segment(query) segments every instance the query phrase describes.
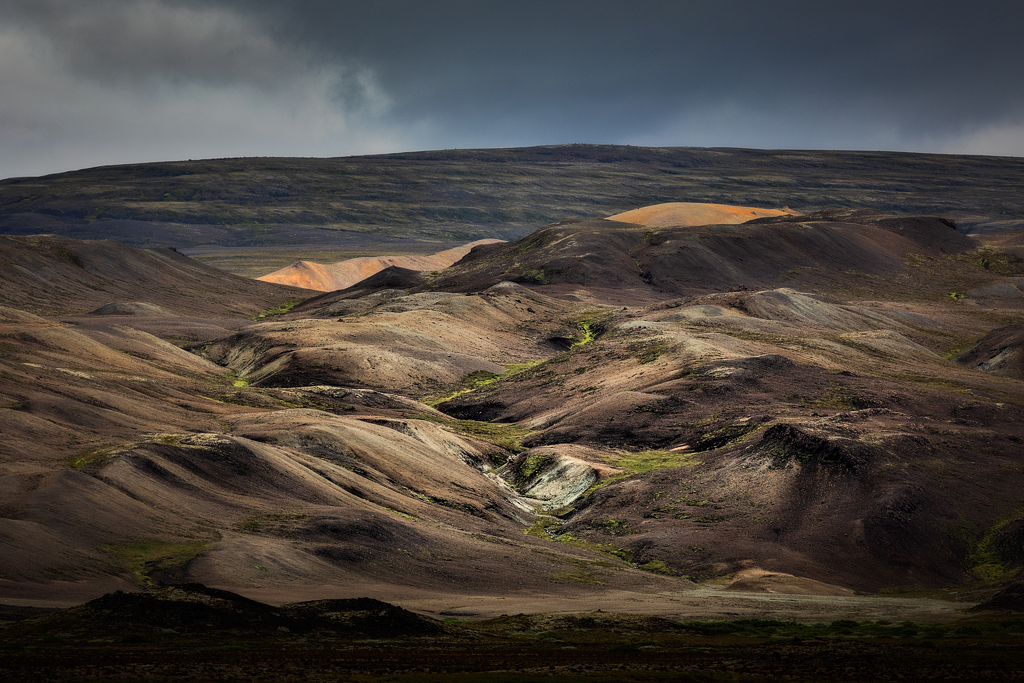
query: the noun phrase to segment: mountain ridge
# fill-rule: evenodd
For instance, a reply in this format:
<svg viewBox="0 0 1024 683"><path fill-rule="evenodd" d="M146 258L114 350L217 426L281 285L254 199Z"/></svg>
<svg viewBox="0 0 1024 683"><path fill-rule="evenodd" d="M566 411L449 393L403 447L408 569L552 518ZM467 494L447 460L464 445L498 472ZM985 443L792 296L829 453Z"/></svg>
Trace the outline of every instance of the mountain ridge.
<svg viewBox="0 0 1024 683"><path fill-rule="evenodd" d="M326 159L267 158L169 162L103 167L47 176L0 180L0 234L54 233L82 239L113 238L138 246L356 244L385 235L445 244L484 238L517 239L542 225L566 219L610 215L661 202L697 202L770 207L788 206L804 214L840 205L898 214L947 216L972 233L994 233L1024 229L1024 204L1017 189L1024 180L1024 160L1013 158L878 152L845 152L708 148L651 148L604 145L565 145L515 149L455 150Z"/></svg>

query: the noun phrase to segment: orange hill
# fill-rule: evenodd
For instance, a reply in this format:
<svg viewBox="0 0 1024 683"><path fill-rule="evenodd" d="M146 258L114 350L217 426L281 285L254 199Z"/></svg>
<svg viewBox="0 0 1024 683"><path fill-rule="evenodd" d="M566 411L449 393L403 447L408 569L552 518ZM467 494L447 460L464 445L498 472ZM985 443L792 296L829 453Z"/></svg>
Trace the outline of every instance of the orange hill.
<svg viewBox="0 0 1024 683"><path fill-rule="evenodd" d="M503 242L497 239L484 239L429 255L358 257L331 264L322 264L306 261L299 261L291 265L258 278L262 281L296 286L323 291L333 291L349 287L386 268L392 266L421 271L436 270L446 268L457 262L472 250L475 246Z"/></svg>
<svg viewBox="0 0 1024 683"><path fill-rule="evenodd" d="M675 202L648 206L610 216L607 220L657 227L673 227L721 224L737 224L758 218L786 215L798 215L788 208L779 210L705 203L691 203Z"/></svg>

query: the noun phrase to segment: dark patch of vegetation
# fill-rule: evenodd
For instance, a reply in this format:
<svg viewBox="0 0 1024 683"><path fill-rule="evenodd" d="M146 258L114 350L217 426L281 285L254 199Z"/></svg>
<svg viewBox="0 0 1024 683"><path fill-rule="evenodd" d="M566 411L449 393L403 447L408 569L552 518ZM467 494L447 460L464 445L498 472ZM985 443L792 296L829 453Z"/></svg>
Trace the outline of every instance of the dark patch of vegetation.
<svg viewBox="0 0 1024 683"><path fill-rule="evenodd" d="M258 322L269 320L283 315L287 313L293 308L303 301L301 300L291 300L271 308L263 310L256 314L251 319Z"/></svg>
<svg viewBox="0 0 1024 683"><path fill-rule="evenodd" d="M115 444L102 444L84 449L75 454L67 457L66 461L69 468L78 471L89 471L98 469L107 464L117 452L125 448Z"/></svg>
<svg viewBox="0 0 1024 683"><path fill-rule="evenodd" d="M655 338L657 339L646 340L629 344L627 347L640 364L645 364L653 362L659 358L665 353L670 352L675 346L674 342L665 338Z"/></svg>
<svg viewBox="0 0 1024 683"><path fill-rule="evenodd" d="M301 679L423 683L495 681L585 683L620 681L691 683L698 681L845 680L854 666L859 680L891 680L913 670L920 680L954 678L1006 680L1019 669L1019 640L1024 631L1024 619L973 617L945 624L842 619L806 622L751 618L720 621L676 621L659 617L601 612L516 615L480 620L451 617L438 622L371 598L323 600L272 606L195 583L134 594L113 593L71 609L5 624L0 674L5 680L167 680L185 675L195 680L257 679L275 683ZM550 581L600 587L604 580L598 570L615 568L604 561L571 560L569 569L552 573Z"/></svg>
<svg viewBox="0 0 1024 683"><path fill-rule="evenodd" d="M180 582L181 570L192 560L204 552L221 538L218 532L203 533L203 538L188 541L171 542L152 539L142 539L127 543L106 545L99 548L112 555L117 569L131 576L138 585L150 588L158 583L153 576L177 578Z"/></svg>
<svg viewBox="0 0 1024 683"><path fill-rule="evenodd" d="M522 438L533 432L514 424L486 422L471 420L462 420L447 418L440 418L433 415L420 414L411 417L438 423L456 433L489 442L513 453L518 453L528 449L521 444Z"/></svg>
<svg viewBox="0 0 1024 683"><path fill-rule="evenodd" d="M330 240L335 231L374 233L387 223L389 235L462 242L485 237L517 238L556 220L607 215L654 203L684 201L765 206L789 206L804 213L836 205L905 214L950 216L965 229L982 233L1019 228L1024 207L1019 191L1024 167L1020 159L877 152L776 151L564 145L518 149L441 151L329 159L230 159L113 166L33 178L0 181L0 221L10 235L29 228L39 233L38 223L20 225L16 214L32 214L52 221L45 231L73 230L81 238L111 238L110 220L148 221L148 231L137 224L116 236L133 244L188 246L200 239L205 244L270 245ZM822 171L828 169L828 191L821 192ZM205 225L201 239L194 236L193 225Z"/></svg>
<svg viewBox="0 0 1024 683"><path fill-rule="evenodd" d="M519 467L518 473L523 479L528 480L532 478L535 474L551 462L551 458L543 454L536 454L528 457L523 460Z"/></svg>
<svg viewBox="0 0 1024 683"><path fill-rule="evenodd" d="M504 380L516 381L520 375L541 364L543 360L536 360L519 363L508 364L505 371L501 373L493 373L485 371L476 371L462 378L461 383L461 388L451 391L423 398L422 402L427 405L436 406L460 397L465 394L493 386Z"/></svg>

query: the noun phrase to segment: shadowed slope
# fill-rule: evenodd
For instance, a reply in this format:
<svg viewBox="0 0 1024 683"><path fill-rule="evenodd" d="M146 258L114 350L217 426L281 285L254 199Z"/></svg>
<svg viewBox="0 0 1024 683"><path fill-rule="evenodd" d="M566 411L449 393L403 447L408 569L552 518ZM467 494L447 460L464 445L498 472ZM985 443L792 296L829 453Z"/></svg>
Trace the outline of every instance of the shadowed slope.
<svg viewBox="0 0 1024 683"><path fill-rule="evenodd" d="M80 314L108 304L113 300L138 302L141 295L145 295L144 303L159 306L173 313L187 315L251 316L260 310L285 301L306 298L312 292L238 277L196 262L171 249L139 250L111 240L83 241L50 235L26 237L0 237L0 304L51 314Z"/></svg>
<svg viewBox="0 0 1024 683"><path fill-rule="evenodd" d="M899 218L866 211L832 211L804 216L784 216L760 219L743 224L654 228L610 221L567 221L549 226L517 242L478 249L429 284L431 288L464 292L482 288L503 280L559 287L560 291L572 292L572 286L588 288L610 295L611 289L645 298L726 290L737 287L773 287L797 274L806 282L838 284L863 280L865 275L890 275L902 272L909 252L935 255L967 251L975 245L949 222L939 218Z"/></svg>
<svg viewBox="0 0 1024 683"><path fill-rule="evenodd" d="M256 325L213 344L205 351L209 358L236 371L238 375L256 386L298 386L327 383L370 388L411 396L423 396L459 383L461 378L472 373L502 373L508 365L550 355L560 348L549 339L573 333L563 317L580 306L535 293L517 284L503 283L474 294L439 292L407 293L401 290L383 289L351 301L345 293L332 293L307 301L304 307L278 322ZM359 313L341 323L323 318Z"/></svg>
<svg viewBox="0 0 1024 683"><path fill-rule="evenodd" d="M459 588L498 593L543 589L557 570L571 570L574 561L593 561L590 553L566 547L552 551L520 531L529 521L528 505L498 479L480 471L494 458L507 457L493 446L451 434L435 424L416 420L357 420L309 410L286 410L258 416L254 413L225 416L233 434L193 433L166 434L113 450L81 471L0 475L0 488L18 518L0 518L0 536L13 551L0 558L0 590L33 594L24 581L54 573L86 592L112 586L110 569L142 585L196 581L241 590L291 595L384 594L398 586L443 591ZM657 585L660 579L607 563L600 573L634 586ZM60 586L38 585L33 593L59 595ZM517 573L508 574L508 553L516 554ZM112 556L115 567L103 565Z"/></svg>
<svg viewBox="0 0 1024 683"><path fill-rule="evenodd" d="M365 386L394 385L414 395L408 384L423 373L440 372L433 385L457 383L468 366L503 372L501 364L555 351L543 335L525 342L513 326L540 313L553 318L574 307L511 285L478 297L427 294L389 299L359 327L325 320L262 324L219 318L184 318L169 314L191 283L156 279L155 304L104 306L97 313L62 321L0 306L0 491L0 536L6 551L0 559L0 592L32 600L73 601L119 587L178 582L189 579L286 595L319 597L349 590L386 594L397 586L442 592L466 588L495 593L543 589L579 562L602 562L594 577L615 574L616 581L645 589L665 581L616 563L611 565L581 549L544 550L540 540L521 533L531 520L530 505L488 470L504 464L510 452L490 443L452 434L449 418L414 400L367 390L324 385L333 378L313 364L303 366L309 381L297 372L275 375L280 391L251 388L229 371L144 330L175 337L186 326L203 320L221 334L246 323L252 331L291 333L318 326L314 336L334 335L352 342L366 362L344 370ZM54 265L52 279L87 277L108 287L109 261L141 279L153 264L148 253L121 247L98 253L68 240L71 266ZM238 278L212 271L205 283L212 295L229 297ZM35 258L45 264L52 255L52 242L44 239ZM257 291L294 292L274 285L250 283ZM380 362L383 353L396 360L394 377ZM511 577L507 571L511 551L522 573ZM232 301L213 301L213 312L231 311ZM540 321L539 328L561 329L565 323ZM424 352L436 355L437 367L422 362ZM467 344L465 319L477 320ZM336 359L338 348L326 348L321 357ZM300 335L283 343L312 343ZM509 331L495 338L490 332L504 326ZM240 343L230 353L247 353Z"/></svg>
<svg viewBox="0 0 1024 683"><path fill-rule="evenodd" d="M517 423L535 432L522 440L531 450L518 456L508 476L527 490L558 507L547 529L556 535L619 546L637 563L693 577L723 576L745 571L735 589L772 589L771 582L746 580L759 572L780 572L835 585L873 591L888 585L941 586L983 576L1003 576L1021 561L1011 550L993 550L991 567L978 565L974 548L983 531L1002 518L1018 518L1015 477L998 474L1012 470L1020 452L1024 396L1022 383L959 368L922 345L939 343L948 328L890 307L832 303L794 290L717 294L625 311L606 323L596 339L515 378L437 405L451 416ZM582 451L597 465L579 462ZM613 468L604 482L596 473ZM984 433L984 455L976 446Z"/></svg>
<svg viewBox="0 0 1024 683"><path fill-rule="evenodd" d="M345 291L324 294L253 321L205 319L224 332L183 349L171 343L184 316L90 315L59 321L21 310L0 309L0 535L10 552L0 557L0 588L7 595L97 594L117 585L198 581L283 601L332 595L507 596L573 597L614 589L626 595L689 589L688 577L727 582L739 590L802 590L835 596L896 586L925 588L1004 580L1021 566L1018 476L1024 387L1020 380L962 367L944 357L1020 311L1020 299L993 299L1000 308L956 294L1017 281L1016 263L982 254L947 221L846 211L725 225L659 229L601 220L556 224L518 243L482 246L439 277L392 269ZM153 304L173 312L181 292L168 286ZM216 301L209 315L223 315L232 302ZM129 304L114 313L155 311ZM231 289L213 281L216 297Z"/></svg>
<svg viewBox="0 0 1024 683"><path fill-rule="evenodd" d="M955 360L964 365L995 374L1024 380L1024 325L1012 325L995 329L970 348L956 356Z"/></svg>

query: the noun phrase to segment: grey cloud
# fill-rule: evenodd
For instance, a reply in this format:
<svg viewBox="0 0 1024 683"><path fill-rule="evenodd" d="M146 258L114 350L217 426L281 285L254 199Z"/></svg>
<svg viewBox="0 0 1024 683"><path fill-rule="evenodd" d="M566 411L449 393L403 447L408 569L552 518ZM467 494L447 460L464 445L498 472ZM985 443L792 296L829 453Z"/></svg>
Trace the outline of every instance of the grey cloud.
<svg viewBox="0 0 1024 683"><path fill-rule="evenodd" d="M122 103L118 127L166 139L163 147L122 144L123 150L169 155L178 122L167 123L157 104L174 102L196 139L231 140L231 144L214 144L209 153L261 154L284 147L270 144L271 136L292 141L294 153L340 154L408 148L524 145L563 142L626 142L639 144L873 148L1024 154L1024 14L1017 1L935 1L677 0L519 0L515 2L364 0L9 0L0 3L0 53L22 58L0 66L0 142L46 151L48 135L79 146L83 166L91 163L89 138L111 115L100 98ZM117 154L116 134L104 138L105 154ZM183 141L190 155L202 156L202 144ZM15 120L23 122L33 135L14 136ZM221 132L232 115L241 121L226 136Z"/></svg>
<svg viewBox="0 0 1024 683"><path fill-rule="evenodd" d="M242 81L255 84L275 81L288 76L288 70L303 66L301 46L278 43L271 38L266 29L239 12L214 5L193 7L159 0L33 0L16 3L8 18L45 41L71 72L81 77L103 82L127 81L134 84L155 79L176 82L195 82L220 85Z"/></svg>
<svg viewBox="0 0 1024 683"><path fill-rule="evenodd" d="M761 110L784 122L787 111L796 121L812 113L820 130L838 129L838 121L849 121L846 138L856 143L858 129L871 134L867 144L892 134L908 146L943 137L956 137L1021 115L1024 93L1016 85L1024 75L1023 13L1016 2L807 2L803 1L623 2L602 0L500 3L383 1L362 3L297 0L284 11L276 3L253 1L237 5L272 17L281 34L323 52L372 64L385 88L397 93L394 113L399 121L411 121L428 111L435 122L453 122L449 134L499 138L509 130L533 131L538 139L574 130L596 142L619 139L637 130L651 132L717 108L740 106L752 119ZM803 124L788 126L783 137L798 143ZM665 141L677 144L700 144L700 139Z"/></svg>
<svg viewBox="0 0 1024 683"><path fill-rule="evenodd" d="M159 0L104 1L79 4L55 0L42 0L37 4L15 4L0 7L0 108L0 174L20 175L100 164L172 158L257 155L326 155L399 148L401 136L377 123L390 102L369 68L345 63L340 58L317 59L299 43L279 39L265 26L233 7L195 6Z"/></svg>

